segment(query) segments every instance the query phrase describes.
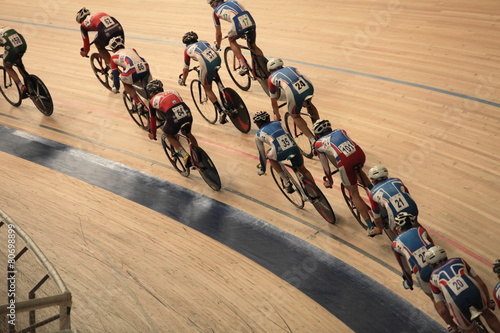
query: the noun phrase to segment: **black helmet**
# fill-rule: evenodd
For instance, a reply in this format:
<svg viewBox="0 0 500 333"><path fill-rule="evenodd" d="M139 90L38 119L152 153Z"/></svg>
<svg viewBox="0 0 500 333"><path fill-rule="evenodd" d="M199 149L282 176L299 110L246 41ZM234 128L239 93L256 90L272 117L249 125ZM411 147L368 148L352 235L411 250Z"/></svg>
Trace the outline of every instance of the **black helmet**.
<svg viewBox="0 0 500 333"><path fill-rule="evenodd" d="M148 93L151 97L159 93L164 91L162 82L159 80L152 80L147 84L146 89Z"/></svg>
<svg viewBox="0 0 500 333"><path fill-rule="evenodd" d="M198 41L198 36L195 32L191 31L186 33L185 33L182 39L182 42L187 45L194 43Z"/></svg>
<svg viewBox="0 0 500 333"><path fill-rule="evenodd" d="M253 122L256 123L266 123L270 121L270 116L268 112L264 111L257 111L253 117Z"/></svg>

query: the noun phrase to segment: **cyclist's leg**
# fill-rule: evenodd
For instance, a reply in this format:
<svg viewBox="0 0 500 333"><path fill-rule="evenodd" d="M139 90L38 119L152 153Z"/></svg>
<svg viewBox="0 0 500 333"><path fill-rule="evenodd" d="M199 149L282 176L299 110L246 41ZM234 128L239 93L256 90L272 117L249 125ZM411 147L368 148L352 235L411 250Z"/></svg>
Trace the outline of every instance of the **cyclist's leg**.
<svg viewBox="0 0 500 333"><path fill-rule="evenodd" d="M236 29L233 22L232 28L229 31L227 35L228 37L229 45L234 54L239 62L242 68L247 68L248 66L242 54L242 53L241 49L236 40L240 37L242 37L237 35Z"/></svg>
<svg viewBox="0 0 500 333"><path fill-rule="evenodd" d="M256 30L254 27L254 29L249 31L246 33L248 45L249 45L253 53L260 56L264 56L263 52L262 51L256 44Z"/></svg>
<svg viewBox="0 0 500 333"><path fill-rule="evenodd" d="M304 163L304 159L298 148L297 148L295 153L294 154L294 155L290 160L292 164L301 174L304 178L306 178L315 184L314 178L313 177L309 170L305 167Z"/></svg>
<svg viewBox="0 0 500 333"><path fill-rule="evenodd" d="M308 137L311 144L315 142L314 136L308 126L306 122L301 116L299 113L292 113L290 112L291 117L293 118L294 122L300 130L307 137Z"/></svg>
<svg viewBox="0 0 500 333"><path fill-rule="evenodd" d="M313 124L316 120L320 119L318 111L314 104L312 103L311 99L309 99L305 101L303 106L307 108L312 117Z"/></svg>
<svg viewBox="0 0 500 333"><path fill-rule="evenodd" d="M19 76L13 67L13 64L19 62L23 54L11 53L10 54L7 50L4 54L3 61L3 65L5 69L11 78L12 78L22 91L23 85L22 81L20 80Z"/></svg>
<svg viewBox="0 0 500 333"><path fill-rule="evenodd" d="M482 315L483 317L490 328L495 332L500 332L500 324L499 320L493 312L487 307L483 310Z"/></svg>

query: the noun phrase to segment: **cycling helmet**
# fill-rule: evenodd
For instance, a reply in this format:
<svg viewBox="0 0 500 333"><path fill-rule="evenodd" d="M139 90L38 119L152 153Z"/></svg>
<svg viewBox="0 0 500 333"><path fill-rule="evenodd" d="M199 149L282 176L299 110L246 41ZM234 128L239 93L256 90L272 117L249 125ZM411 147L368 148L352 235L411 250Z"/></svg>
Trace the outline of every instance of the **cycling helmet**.
<svg viewBox="0 0 500 333"><path fill-rule="evenodd" d="M270 121L270 116L268 112L264 111L257 111L253 117L253 121L254 123L258 123L260 122L265 123Z"/></svg>
<svg viewBox="0 0 500 333"><path fill-rule="evenodd" d="M111 38L108 45L112 50L116 50L120 48L124 48L124 40L121 36L117 36L112 38Z"/></svg>
<svg viewBox="0 0 500 333"><path fill-rule="evenodd" d="M3 46L6 42L4 38L3 39L3 35L7 30L11 29L7 27L3 27L1 28L0 29L0 46Z"/></svg>
<svg viewBox="0 0 500 333"><path fill-rule="evenodd" d="M409 225L414 225L416 222L416 217L410 213L402 212L395 217L395 224L399 227L403 227Z"/></svg>
<svg viewBox="0 0 500 333"><path fill-rule="evenodd" d="M76 21L77 23L81 23L89 14L90 16L90 12L87 8L83 7L77 13L76 17Z"/></svg>
<svg viewBox="0 0 500 333"><path fill-rule="evenodd" d="M211 5L216 2L220 2L223 0L207 0L207 4Z"/></svg>
<svg viewBox="0 0 500 333"><path fill-rule="evenodd" d="M495 273L500 275L500 259L498 259L493 263L492 267L493 269L493 273L494 271Z"/></svg>
<svg viewBox="0 0 500 333"><path fill-rule="evenodd" d="M435 264L447 258L447 256L446 252L442 247L438 246L434 246L430 248L425 252L424 257L425 261L429 264Z"/></svg>
<svg viewBox="0 0 500 333"><path fill-rule="evenodd" d="M368 175L369 177L372 181L385 179L388 178L388 171L386 167L379 165L371 168Z"/></svg>
<svg viewBox="0 0 500 333"><path fill-rule="evenodd" d="M267 62L267 68L269 72L276 70L283 67L283 60L278 58L273 58Z"/></svg>
<svg viewBox="0 0 500 333"><path fill-rule="evenodd" d="M164 91L162 82L159 80L152 80L147 84L146 89L148 93L151 97L159 93Z"/></svg>
<svg viewBox="0 0 500 333"><path fill-rule="evenodd" d="M313 133L319 135L327 131L331 131L331 122L330 124L329 120L324 120L320 119L316 121L313 126Z"/></svg>
<svg viewBox="0 0 500 333"><path fill-rule="evenodd" d="M182 39L182 42L187 45L194 43L198 41L198 36L195 32L191 31L186 33L185 33Z"/></svg>

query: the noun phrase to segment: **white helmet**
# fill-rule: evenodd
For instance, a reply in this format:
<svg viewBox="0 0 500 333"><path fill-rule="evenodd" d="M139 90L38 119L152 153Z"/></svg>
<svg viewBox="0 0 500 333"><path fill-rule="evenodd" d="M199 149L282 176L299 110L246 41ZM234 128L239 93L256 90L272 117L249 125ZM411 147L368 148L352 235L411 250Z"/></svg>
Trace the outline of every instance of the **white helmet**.
<svg viewBox="0 0 500 333"><path fill-rule="evenodd" d="M416 217L413 215L409 213L405 212L400 212L395 218L394 222L398 227L411 226L415 224L416 222Z"/></svg>
<svg viewBox="0 0 500 333"><path fill-rule="evenodd" d="M371 168L369 171L368 177L372 180L374 181L388 178L388 171L386 167L379 165Z"/></svg>
<svg viewBox="0 0 500 333"><path fill-rule="evenodd" d="M318 119L313 125L313 130L314 134L320 135L325 132L327 131L331 131L331 124L328 120L322 119Z"/></svg>
<svg viewBox="0 0 500 333"><path fill-rule="evenodd" d="M270 72L283 67L283 63L282 59L277 58L273 58L267 62L267 68L269 72Z"/></svg>
<svg viewBox="0 0 500 333"><path fill-rule="evenodd" d="M424 260L429 264L435 264L447 258L447 256L446 252L442 247L438 246L433 246L426 251L424 255Z"/></svg>
<svg viewBox="0 0 500 333"><path fill-rule="evenodd" d="M124 40L121 36L117 36L110 39L109 42L108 46L113 50L115 50L119 48L124 48Z"/></svg>
<svg viewBox="0 0 500 333"><path fill-rule="evenodd" d="M77 12L76 19L77 23L81 23L89 14L90 16L90 12L87 8L83 7Z"/></svg>

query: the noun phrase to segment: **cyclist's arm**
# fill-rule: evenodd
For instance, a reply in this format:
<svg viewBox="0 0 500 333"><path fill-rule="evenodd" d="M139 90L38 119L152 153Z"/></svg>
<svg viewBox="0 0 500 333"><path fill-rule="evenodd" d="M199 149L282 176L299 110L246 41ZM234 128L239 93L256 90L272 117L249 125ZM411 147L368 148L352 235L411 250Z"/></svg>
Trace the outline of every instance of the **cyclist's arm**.
<svg viewBox="0 0 500 333"><path fill-rule="evenodd" d="M82 21L81 28L81 33L84 45L83 46L83 50L82 52L86 55L89 53L90 49L90 44L89 37L87 29L82 25L84 24Z"/></svg>
<svg viewBox="0 0 500 333"><path fill-rule="evenodd" d="M185 83L189 74L190 61L191 59L189 55L187 53L187 49L185 49L184 52L184 66L182 72L182 81Z"/></svg>
<svg viewBox="0 0 500 333"><path fill-rule="evenodd" d="M156 114L157 110L153 107L152 102L152 100L150 100L149 103L149 108L150 127L149 131L152 135L152 137L155 141L157 137L157 132L156 123L157 119Z"/></svg>
<svg viewBox="0 0 500 333"><path fill-rule="evenodd" d="M407 265L405 265L405 258L398 252L397 248L398 246L396 242L392 242L392 249L396 259L402 271L403 277L406 280L413 286L412 273L407 271Z"/></svg>
<svg viewBox="0 0 500 333"><path fill-rule="evenodd" d="M332 176L331 171L329 160L325 153L318 150L319 147L315 147L316 150L319 154L319 158L325 174L326 178L330 184L328 187L330 189L333 184L333 180ZM325 184L325 187L327 187L327 186ZM321 143L316 143L319 144Z"/></svg>
<svg viewBox="0 0 500 333"><path fill-rule="evenodd" d="M259 155L259 160L261 167L261 168L265 173L266 169L266 166L267 162L266 153L264 145L264 143L260 137L256 133L255 139L255 143L257 147Z"/></svg>
<svg viewBox="0 0 500 333"><path fill-rule="evenodd" d="M220 24L215 26L216 33L215 35L216 39L216 43L218 46L220 48L222 40L222 33Z"/></svg>

